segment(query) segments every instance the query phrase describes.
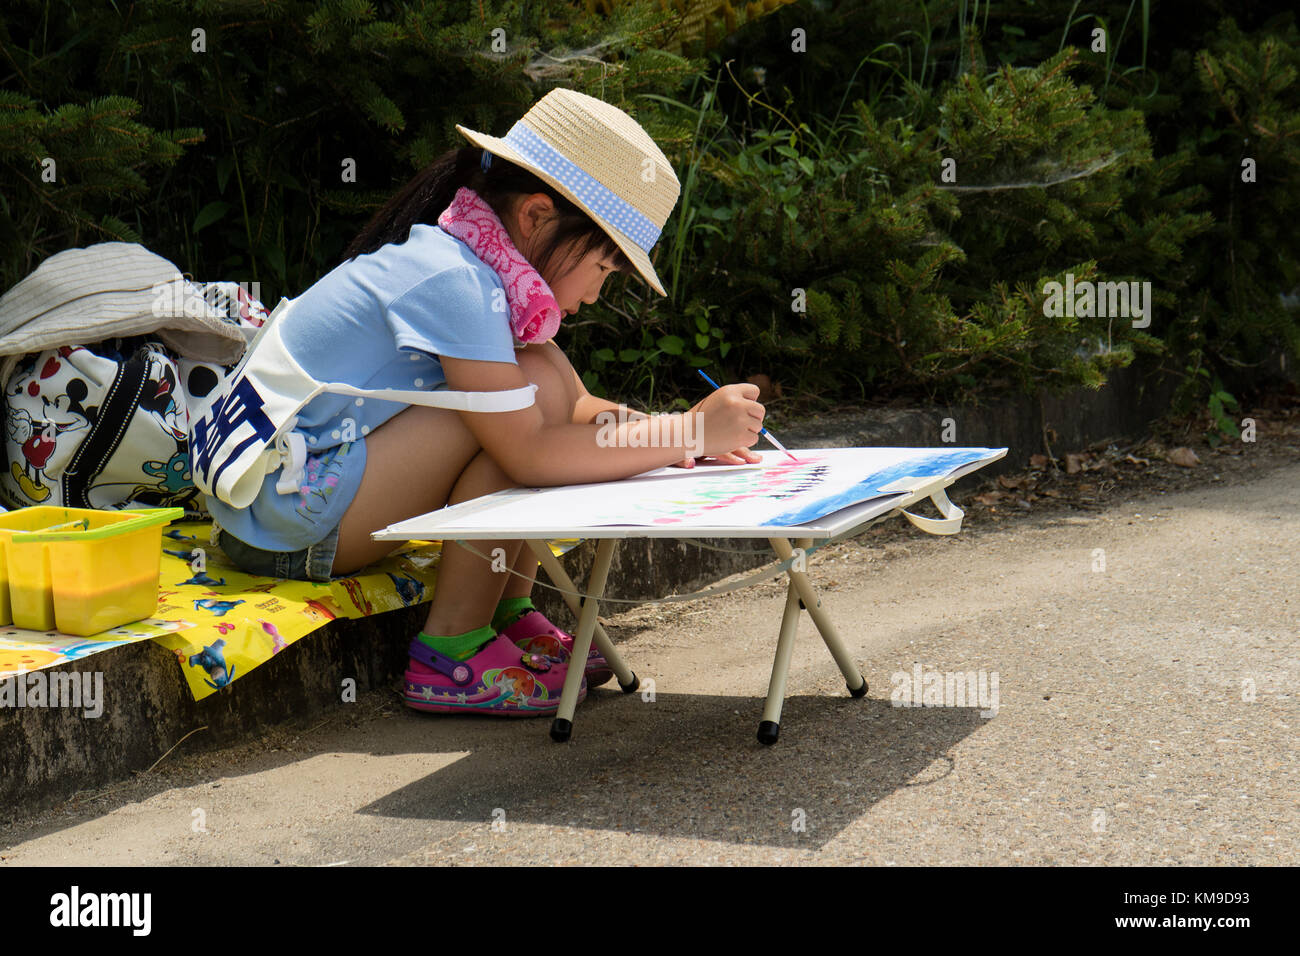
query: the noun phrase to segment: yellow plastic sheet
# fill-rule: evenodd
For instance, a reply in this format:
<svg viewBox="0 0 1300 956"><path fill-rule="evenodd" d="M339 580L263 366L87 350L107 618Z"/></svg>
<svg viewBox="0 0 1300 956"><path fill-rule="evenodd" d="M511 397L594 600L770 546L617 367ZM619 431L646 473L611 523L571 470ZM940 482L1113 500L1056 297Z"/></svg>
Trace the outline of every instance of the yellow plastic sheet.
<svg viewBox="0 0 1300 956"><path fill-rule="evenodd" d="M18 628L13 625L0 625L0 680L49 667L55 667L121 646L152 638L166 633L193 627L193 622L187 619L158 620L150 618L87 637L67 635L56 631L40 631Z"/></svg>
<svg viewBox="0 0 1300 956"><path fill-rule="evenodd" d="M152 639L174 653L195 699L204 698L255 669L305 635L338 618L357 618L422 603L431 600L441 548L440 542L412 541L359 574L326 583L276 579L246 574L238 570L220 549L209 544L210 522L176 522L163 531L159 599L154 617L85 638L0 626L0 678L54 666L140 640ZM194 570L193 551L203 549L203 570ZM553 543L552 550L559 556L576 542Z"/></svg>

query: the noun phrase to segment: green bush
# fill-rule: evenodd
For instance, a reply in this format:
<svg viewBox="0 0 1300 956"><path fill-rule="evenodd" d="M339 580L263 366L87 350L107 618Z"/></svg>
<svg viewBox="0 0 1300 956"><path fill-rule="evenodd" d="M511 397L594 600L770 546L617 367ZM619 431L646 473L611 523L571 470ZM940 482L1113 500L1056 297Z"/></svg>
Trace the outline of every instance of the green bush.
<svg viewBox="0 0 1300 956"><path fill-rule="evenodd" d="M7 288L50 254L72 246L112 240L140 241L197 278L258 282L263 299L297 295L331 268L370 214L417 169L448 148L465 144L456 123L500 135L552 84L567 85L626 107L641 91L671 91L703 65L656 48L671 21L652 0L619 7L611 19L590 19L579 2L506 0L492 8L424 0L384 4L361 0L204 0L191 4L154 0L109 4L56 0L13 0L0 15L0 42L15 64L0 102L0 285ZM57 160L58 180L40 182L40 160L49 155Z"/></svg>
<svg viewBox="0 0 1300 956"><path fill-rule="evenodd" d="M714 59L723 62L706 135L681 161L700 171L699 210L681 210L677 223L749 221L730 235L694 230L682 277L672 276L678 302L709 301L726 338L752 346L732 353L731 377L758 371L829 399L905 392L959 397L1011 387L1101 383L1107 369L1147 350L1187 378L1179 398L1223 403L1276 350L1300 358L1300 321L1279 295L1296 289L1300 89L1294 81L1300 46L1291 5L1261 2L1226 12L1215 2L977 4L881 0L871 3L817 3L782 12L738 35ZM1043 282L1068 272L1101 280L1150 279L1157 307L1147 330L1046 320L1040 313ZM959 175L946 205L934 193L939 157L955 158ZM794 28L813 36L854 37L854 43L811 43L805 56L789 52ZM775 210L793 211L781 190L801 187L805 196L794 204L807 229L781 224ZM798 318L788 310L790 288L804 288L815 309ZM772 152L780 142L816 165L817 175L801 175L794 160ZM755 150L769 161L773 182L756 184L749 175ZM1242 160L1256 159L1256 182L1243 182ZM1045 184L1021 189L965 188L1016 182ZM1106 49L1093 50L1096 29L1105 30Z"/></svg>
<svg viewBox="0 0 1300 956"><path fill-rule="evenodd" d="M372 210L419 167L460 140L455 123L500 134L553 84L580 89L632 111L664 148L684 185L654 258L671 295L661 300L636 280L610 280L602 303L568 322L565 343L593 390L664 408L699 396L698 366L732 382L765 372L792 394L828 402L908 395L961 399L1008 390L1100 384L1109 370L1146 351L1187 376L1183 398L1200 397L1225 425L1235 389L1278 347L1300 358L1300 324L1279 295L1296 289L1300 37L1287 6L1263 1L1226 12L1219 0L1056 0L1003 4L942 0L774 0L738 7L699 0L508 0L495 6L356 0L141 0L128 4L14 0L0 19L9 72L0 96L0 282L8 287L54 251L114 238L142 242L198 278L261 282L264 300L297 294L330 269ZM1043 288L1067 275L1099 281L1150 280L1156 303L1150 327L1044 314ZM1243 181L1242 160L1254 159L1255 182Z"/></svg>
<svg viewBox="0 0 1300 956"><path fill-rule="evenodd" d="M693 188L679 211L665 253L690 248L683 260L668 258L674 297L683 312L710 304L717 339L732 344L728 355L715 355L730 379L759 370L833 397L921 389L934 398L1005 387L1027 389L1103 383L1106 369L1129 363L1136 349L1161 352L1163 339L1129 324L1044 315L1042 289L1049 280L1152 280L1158 314L1169 320L1186 290L1174 264L1188 240L1210 227L1210 214L1191 210L1198 190L1174 188L1178 160L1154 161L1140 112L1107 110L1067 75L1078 54L1069 48L1034 68L1003 67L987 77L964 73L939 96L918 89L896 103L898 116L882 120L861 100L836 125L753 131L744 144L725 137L727 120L704 94L705 108L692 111L706 135L691 171ZM656 327L661 335L691 333L668 312ZM941 171L949 158L956 181L945 184ZM686 365L705 357L685 354Z"/></svg>

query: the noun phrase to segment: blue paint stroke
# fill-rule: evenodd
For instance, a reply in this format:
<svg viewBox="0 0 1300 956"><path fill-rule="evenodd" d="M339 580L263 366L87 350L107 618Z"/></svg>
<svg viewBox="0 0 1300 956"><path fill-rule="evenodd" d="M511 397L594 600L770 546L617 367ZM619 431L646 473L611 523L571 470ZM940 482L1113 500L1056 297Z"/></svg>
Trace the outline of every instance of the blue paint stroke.
<svg viewBox="0 0 1300 956"><path fill-rule="evenodd" d="M844 508L882 496L881 488L902 478L912 476L920 478L943 477L966 464L986 458L997 450L984 448L963 448L927 454L923 453L865 477L849 489L806 504L795 510L786 512L762 522L763 527L793 526L807 523L834 513Z"/></svg>

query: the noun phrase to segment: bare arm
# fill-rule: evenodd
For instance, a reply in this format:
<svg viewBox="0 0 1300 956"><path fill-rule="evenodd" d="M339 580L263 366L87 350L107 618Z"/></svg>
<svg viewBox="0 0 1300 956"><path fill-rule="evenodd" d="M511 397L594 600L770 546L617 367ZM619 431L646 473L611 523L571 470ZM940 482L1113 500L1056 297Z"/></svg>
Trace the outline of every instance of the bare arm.
<svg viewBox="0 0 1300 956"><path fill-rule="evenodd" d="M612 412L622 420L649 417L646 413L591 395L581 377L563 352L554 342L550 341L543 345L530 347L542 352L555 367L558 373L567 381L571 382L575 397L573 423L590 424L597 422L597 416L604 412Z"/></svg>
<svg viewBox="0 0 1300 956"><path fill-rule="evenodd" d="M600 421L608 421L608 414L612 413L618 421L631 420L651 417L646 413L591 395L582 380L563 352L552 341L543 346L549 359L566 380L571 380L576 397L573 419L574 423L597 423L598 416L605 415ZM726 452L717 452L712 456L719 464L735 464L761 461L761 456L742 447ZM683 467L692 467L696 463L692 456L670 463Z"/></svg>
<svg viewBox="0 0 1300 956"><path fill-rule="evenodd" d="M514 412L488 413L460 413L480 444L514 482L530 487L621 479L654 468L672 464L702 450L706 454L724 454L734 448L747 448L757 442L763 414L755 385L733 385L715 392L681 417L692 416L679 428L665 429L647 415L615 425L597 425L593 420L577 421L580 414L594 417L602 410L618 410L614 403L592 404L600 401L581 388L572 422L546 424L537 405ZM449 388L468 391L494 391L525 387L529 382L515 364L441 358L442 363ZM557 348L558 359L576 376Z"/></svg>

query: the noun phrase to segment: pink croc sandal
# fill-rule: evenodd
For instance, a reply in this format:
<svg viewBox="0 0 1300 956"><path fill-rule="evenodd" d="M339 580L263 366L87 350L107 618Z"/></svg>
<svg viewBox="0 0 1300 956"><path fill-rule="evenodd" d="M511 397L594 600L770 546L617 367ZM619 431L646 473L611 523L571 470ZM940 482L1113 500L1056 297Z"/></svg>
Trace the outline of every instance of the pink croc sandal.
<svg viewBox="0 0 1300 956"><path fill-rule="evenodd" d="M511 716L555 715L568 667L540 654L524 651L503 634L499 634L468 660L460 661L433 650L417 638L410 642L411 659L404 677L404 700L413 709L438 713L472 713ZM587 686L585 678L580 688L579 702L586 698Z"/></svg>
<svg viewBox="0 0 1300 956"><path fill-rule="evenodd" d="M540 612L535 610L525 614L503 631L501 635L508 638L523 651L542 655L553 663L567 663L573 651L574 638L554 625ZM608 662L592 643L583 674L589 687L597 687L607 682L615 676Z"/></svg>

